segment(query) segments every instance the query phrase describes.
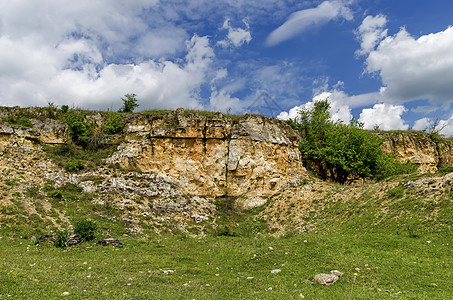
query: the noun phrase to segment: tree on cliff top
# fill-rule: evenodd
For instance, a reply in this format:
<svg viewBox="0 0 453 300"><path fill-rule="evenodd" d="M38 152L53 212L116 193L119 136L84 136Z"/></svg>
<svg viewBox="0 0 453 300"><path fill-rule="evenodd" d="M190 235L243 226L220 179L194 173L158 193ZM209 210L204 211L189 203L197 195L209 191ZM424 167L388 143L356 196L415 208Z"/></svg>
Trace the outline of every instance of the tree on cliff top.
<svg viewBox="0 0 453 300"><path fill-rule="evenodd" d="M363 129L363 125L353 120L348 124L339 121L335 122L331 120L329 111L330 105L327 99L315 102L313 109L302 109L298 119L287 122L294 128L301 131L301 138L299 146L301 153L306 165L314 164L319 167L320 172L340 183L359 178L367 178L382 179L389 176L397 174L408 173L415 171L415 166L401 163L391 156L385 155L380 147L382 140L371 132Z"/></svg>
<svg viewBox="0 0 453 300"><path fill-rule="evenodd" d="M132 93L124 95L124 98L121 98L122 102L123 100L123 105L120 109L119 112L133 112L135 108L136 108L139 106L138 101L136 98L137 95L133 93Z"/></svg>

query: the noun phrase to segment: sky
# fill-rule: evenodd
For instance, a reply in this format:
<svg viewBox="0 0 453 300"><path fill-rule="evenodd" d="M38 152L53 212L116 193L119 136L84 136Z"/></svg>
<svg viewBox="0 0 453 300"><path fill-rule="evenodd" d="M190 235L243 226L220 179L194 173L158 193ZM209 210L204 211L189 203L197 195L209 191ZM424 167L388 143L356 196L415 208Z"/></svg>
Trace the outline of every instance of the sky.
<svg viewBox="0 0 453 300"><path fill-rule="evenodd" d="M140 102L139 110L180 108L217 111L238 114L252 112L282 119L297 118L299 109L312 107L314 101L328 99L333 120L348 122L352 118L363 123L365 129L402 130L425 130L436 126L446 136L453 136L453 16L453 2L449 0L329 0L325 1L307 0L127 0L70 1L66 0L0 0L0 106L46 106L50 103L86 109L119 110L124 94L135 93Z"/></svg>

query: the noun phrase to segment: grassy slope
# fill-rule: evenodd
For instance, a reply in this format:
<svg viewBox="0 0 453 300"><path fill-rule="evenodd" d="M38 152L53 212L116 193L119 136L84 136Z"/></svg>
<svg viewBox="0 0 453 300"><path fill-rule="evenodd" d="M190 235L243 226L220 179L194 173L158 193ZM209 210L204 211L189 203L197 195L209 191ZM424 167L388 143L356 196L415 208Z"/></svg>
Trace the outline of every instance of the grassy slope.
<svg viewBox="0 0 453 300"><path fill-rule="evenodd" d="M449 186L427 195L404 187L404 182L421 179L404 177L378 185L372 184L354 187L325 185L325 191L315 191L308 196L319 195L310 205L317 212L306 218L305 222L315 224L315 230L303 233L294 232L279 238L256 232L263 228L262 218L254 220L253 216L271 212L264 209L238 214L225 202L218 207L221 214L218 222L230 228L226 232L237 236L213 236L197 239L182 235L153 237L148 239L120 238L126 247L118 249L87 244L66 250L58 249L51 246L32 246L29 240L7 237L5 230L0 241L0 299L11 297L24 299L55 298L68 291L73 298L82 298L205 299L299 299L301 294L308 299L449 299L453 293L453 250L451 228L453 216ZM308 283L316 273L328 272L335 268L346 274L331 288ZM427 179L428 186L435 188L442 179ZM295 204L286 211L280 211L281 216L300 209ZM279 274L271 274L272 269L282 269ZM78 204L77 209L95 208ZM275 203L271 202L266 209L272 208ZM163 270L176 270L167 274ZM114 230L121 232L121 226Z"/></svg>

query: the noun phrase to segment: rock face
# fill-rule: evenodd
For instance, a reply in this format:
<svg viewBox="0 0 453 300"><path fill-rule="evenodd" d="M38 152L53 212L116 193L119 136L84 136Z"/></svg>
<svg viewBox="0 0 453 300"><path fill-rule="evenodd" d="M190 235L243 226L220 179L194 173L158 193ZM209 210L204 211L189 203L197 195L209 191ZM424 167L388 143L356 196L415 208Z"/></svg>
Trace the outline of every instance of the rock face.
<svg viewBox="0 0 453 300"><path fill-rule="evenodd" d="M387 153L394 153L398 159L403 162L410 162L416 164L420 173L433 173L437 171L437 167L440 159L436 144L426 135L408 132L397 132L399 133L382 134L386 138L381 148ZM444 153L445 156L448 153Z"/></svg>
<svg viewBox="0 0 453 300"><path fill-rule="evenodd" d="M182 109L173 113L154 115L136 115L128 121L125 130L127 143L122 143L116 153L106 161L110 163L117 163L125 168L163 174L179 180L183 193L188 194L215 197L228 195L266 198L275 194L282 188L297 183L305 174L297 144L298 138L294 131L284 123L259 116L248 115L235 120L226 117L221 114L217 114L211 117L185 113Z"/></svg>

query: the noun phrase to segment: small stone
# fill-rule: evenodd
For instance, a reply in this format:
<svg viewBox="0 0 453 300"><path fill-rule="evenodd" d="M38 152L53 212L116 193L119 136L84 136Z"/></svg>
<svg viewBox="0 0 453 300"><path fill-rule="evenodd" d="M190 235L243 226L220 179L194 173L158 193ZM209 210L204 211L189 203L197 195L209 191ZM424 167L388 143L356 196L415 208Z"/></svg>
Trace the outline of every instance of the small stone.
<svg viewBox="0 0 453 300"><path fill-rule="evenodd" d="M273 269L275 270L271 270L272 275L273 274L276 274L282 271L279 269Z"/></svg>
<svg viewBox="0 0 453 300"><path fill-rule="evenodd" d="M115 245L120 248L124 247L123 246L121 242L116 238L114 237L109 236L103 239L98 241L97 244L100 245L104 246L109 245Z"/></svg>
<svg viewBox="0 0 453 300"><path fill-rule="evenodd" d="M318 274L314 276L314 281L320 284L328 286L335 284L335 283L343 274L343 273L337 270L332 270L330 274Z"/></svg>
<svg viewBox="0 0 453 300"><path fill-rule="evenodd" d="M62 294L63 296L67 296L71 293L67 292L63 292Z"/></svg>
<svg viewBox="0 0 453 300"><path fill-rule="evenodd" d="M250 280L254 279L254 277L247 277L248 280Z"/></svg>

